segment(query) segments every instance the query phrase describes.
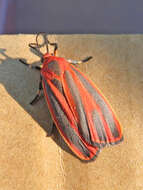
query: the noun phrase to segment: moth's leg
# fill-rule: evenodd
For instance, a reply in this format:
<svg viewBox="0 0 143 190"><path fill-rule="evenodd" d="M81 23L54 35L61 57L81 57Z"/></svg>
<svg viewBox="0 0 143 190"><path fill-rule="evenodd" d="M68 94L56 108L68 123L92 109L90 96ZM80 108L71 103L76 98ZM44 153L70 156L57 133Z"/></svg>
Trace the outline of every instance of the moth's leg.
<svg viewBox="0 0 143 190"><path fill-rule="evenodd" d="M21 59L19 59L19 61L30 68L32 68L33 70L33 68L37 70L41 70L41 67L39 66L34 66L27 63L23 60Z"/></svg>
<svg viewBox="0 0 143 190"><path fill-rule="evenodd" d="M74 60L68 59L67 61L70 63L76 65L74 64L78 64L86 62L90 60L91 58L92 60L92 56L89 56L84 59L82 60Z"/></svg>
<svg viewBox="0 0 143 190"><path fill-rule="evenodd" d="M40 74L40 79L38 92L37 93L35 97L30 103L32 105L34 105L37 101L38 103L38 101L40 98L42 88L43 90L42 85L42 76Z"/></svg>

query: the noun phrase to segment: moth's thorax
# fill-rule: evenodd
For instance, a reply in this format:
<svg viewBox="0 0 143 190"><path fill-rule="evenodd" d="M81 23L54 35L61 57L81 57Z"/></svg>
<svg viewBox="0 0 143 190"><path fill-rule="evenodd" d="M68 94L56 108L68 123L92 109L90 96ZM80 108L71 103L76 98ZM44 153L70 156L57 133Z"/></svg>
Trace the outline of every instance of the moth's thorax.
<svg viewBox="0 0 143 190"><path fill-rule="evenodd" d="M67 71L69 67L69 64L64 58L51 55L52 54L45 54L43 58L44 58L43 65L41 72L42 75L46 77L51 79L53 78L57 78L57 79L61 77L62 77L62 76L66 69Z"/></svg>

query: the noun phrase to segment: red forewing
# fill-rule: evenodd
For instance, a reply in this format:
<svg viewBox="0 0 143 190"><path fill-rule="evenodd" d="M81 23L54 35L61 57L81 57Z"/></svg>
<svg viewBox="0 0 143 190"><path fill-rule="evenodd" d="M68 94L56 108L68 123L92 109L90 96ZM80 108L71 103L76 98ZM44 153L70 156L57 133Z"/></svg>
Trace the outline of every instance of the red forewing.
<svg viewBox="0 0 143 190"><path fill-rule="evenodd" d="M122 135L120 125L113 112L111 108L99 90L94 86L92 82L88 79L76 68L68 63L64 58L53 57L47 61L45 61L41 72L43 83L44 92L48 105L50 111L55 124L65 141L76 155L80 158L84 160L91 160L95 158L98 154L100 149L101 148L108 144L115 144L119 143L122 139Z"/></svg>

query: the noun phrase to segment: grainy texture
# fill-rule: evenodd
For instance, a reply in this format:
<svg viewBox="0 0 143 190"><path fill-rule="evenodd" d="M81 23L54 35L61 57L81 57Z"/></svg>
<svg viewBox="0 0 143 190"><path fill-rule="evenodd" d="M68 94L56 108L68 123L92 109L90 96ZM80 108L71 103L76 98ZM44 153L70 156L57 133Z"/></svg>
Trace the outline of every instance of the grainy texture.
<svg viewBox="0 0 143 190"><path fill-rule="evenodd" d="M39 76L39 72L26 67L19 62L17 58L25 58L29 64L33 63L38 64L39 58L30 51L27 44L35 41L35 35L14 35L6 36L0 36L0 190L23 190L27 189L34 190L39 190L43 189L52 190L103 190L107 189L114 190L116 189L121 190L139 190L143 189L143 153L142 149L143 141L143 54L143 35L53 35L49 35L49 40L56 41L59 45L58 55L73 59L80 59L92 55L94 58L87 63L82 64L78 66L96 85L103 93L107 98L115 111L122 125L124 134L124 141L119 145L104 149L99 155L96 161L89 163L84 163L77 159L70 151L59 136L55 129L52 137L46 137L46 133L50 132L52 121L47 107L44 98L39 101L36 105L30 107L29 103L35 95L38 87Z"/></svg>

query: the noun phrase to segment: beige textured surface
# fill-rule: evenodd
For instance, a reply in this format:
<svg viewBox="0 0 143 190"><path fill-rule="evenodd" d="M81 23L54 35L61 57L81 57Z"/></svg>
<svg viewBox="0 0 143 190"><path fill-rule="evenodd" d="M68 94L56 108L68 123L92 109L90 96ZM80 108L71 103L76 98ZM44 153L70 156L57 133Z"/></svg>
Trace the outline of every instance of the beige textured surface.
<svg viewBox="0 0 143 190"><path fill-rule="evenodd" d="M29 101L34 97L38 87L39 75L38 71L30 70L19 62L17 58L24 58L30 63L37 63L40 59L29 50L28 43L35 41L35 35L12 35L10 36L0 36L0 190L96 190L94 189L103 190L143 190L143 100L143 35L112 35L108 36L104 35L50 35L49 40L58 42L59 46L58 54L67 58L76 59L80 59L91 54L94 58L89 62L78 66L80 70L87 74L102 91L108 99L116 113L123 127L124 137L124 142L116 146L105 148L99 155L96 161L89 163L84 163L80 161L72 155L59 136L55 129L53 137L46 137L46 133L50 130L51 120L45 101L42 99L33 107L29 105Z"/></svg>

